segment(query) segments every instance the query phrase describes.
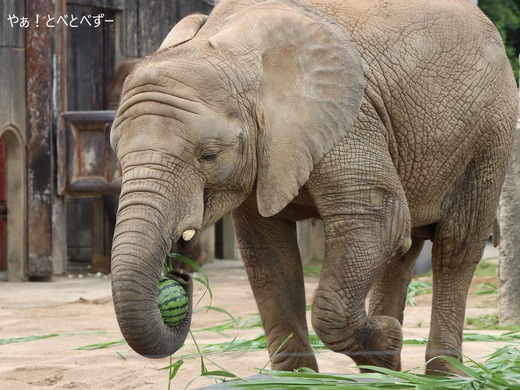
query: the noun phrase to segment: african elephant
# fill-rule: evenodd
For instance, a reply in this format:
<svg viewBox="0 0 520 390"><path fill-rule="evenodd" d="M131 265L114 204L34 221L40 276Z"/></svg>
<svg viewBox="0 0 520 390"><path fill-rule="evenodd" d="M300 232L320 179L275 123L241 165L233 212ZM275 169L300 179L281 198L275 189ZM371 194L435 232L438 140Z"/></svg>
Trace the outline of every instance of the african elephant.
<svg viewBox="0 0 520 390"><path fill-rule="evenodd" d="M129 59L119 65L113 78L107 88L108 110L115 110L118 108L121 96L123 85L126 78L142 59ZM112 238L112 234L116 221L116 216L118 207L119 193L111 193L102 195L103 206L109 223L109 229L110 238ZM185 247L173 247L172 251L180 254L195 262L199 267L208 261L208 253L198 244ZM183 19L182 23L178 23L175 29L172 29L171 33L176 33L186 23L196 26L192 21L197 20L203 21L208 16L195 14ZM177 266L193 273L194 269L191 266L179 261L177 262ZM172 39L168 34L163 44L167 43L172 44L175 42L168 42ZM191 29L187 29L187 33L191 33ZM181 39L183 35L175 34L180 36Z"/></svg>
<svg viewBox="0 0 520 390"><path fill-rule="evenodd" d="M243 260L263 322L273 369L290 370L300 367L318 368L308 337L302 269L296 238L296 221L318 216L324 222L326 246L323 269L312 306L312 326L327 348L348 355L357 363L399 369L405 293L413 264L426 238L433 241L433 306L426 360L441 355L460 357L466 297L470 281L492 227L512 143L516 117L516 85L501 39L493 25L471 2L462 0L319 0L221 0L204 24L192 29L193 38L164 48L139 64L126 81L110 139L122 166L123 181L112 253L112 285L115 310L123 336L135 351L150 358L171 355L181 346L189 329L190 315L176 329L164 325L157 307L157 283L165 255L172 245L195 243L201 231L231 210ZM454 368L440 358L427 363L428 373L448 373ZM294 335L284 345L280 343L290 334ZM370 291L370 305L364 308Z"/></svg>

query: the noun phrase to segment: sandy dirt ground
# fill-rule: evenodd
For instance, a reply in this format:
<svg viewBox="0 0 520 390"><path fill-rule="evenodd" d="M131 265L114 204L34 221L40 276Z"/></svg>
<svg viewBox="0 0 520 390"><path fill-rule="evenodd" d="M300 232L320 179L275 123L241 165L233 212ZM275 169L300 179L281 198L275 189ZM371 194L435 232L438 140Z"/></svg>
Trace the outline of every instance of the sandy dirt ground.
<svg viewBox="0 0 520 390"><path fill-rule="evenodd" d="M139 356L124 343L97 350L77 350L83 346L121 340L122 337L117 324L111 299L110 278L106 275L76 275L67 277L55 277L51 282L0 283L0 356L0 389L166 389L168 385L168 372L160 369L169 364L169 359L152 360ZM256 306L241 262L218 261L205 267L214 293L213 305L223 308L237 318L246 319L256 314ZM268 361L267 351L263 350L257 352L217 354L208 356L222 367L240 376L255 375ZM420 339L428 335L430 311L430 295L417 297L417 307L407 307L405 314L404 333L405 339ZM200 374L200 359L188 357L170 387L174 389L197 388L215 383L211 379L201 378L189 383ZM235 336L239 339L251 339L261 334L261 328L237 331L229 330L226 335L208 331L194 333L203 350L209 344L228 342ZM317 354L320 371L331 373L356 373L351 360L347 357L327 351ZM469 301L467 316L496 313L496 296L477 296L472 294ZM424 346L405 346L402 353L404 369L421 369L424 364ZM504 344L468 342L464 346L464 353L473 359L480 360ZM196 313L194 329L201 329L228 321L228 317L216 312ZM308 277L306 281L307 298L310 303L318 282L317 278ZM195 352L192 340L188 340L186 345L177 352L173 360ZM31 341L4 343L8 339L45 335L52 337ZM200 297L204 289L198 285L195 294ZM498 331L485 331L487 335ZM206 296L201 305L207 304ZM216 369L209 364L207 369ZM479 280L476 284L490 280Z"/></svg>

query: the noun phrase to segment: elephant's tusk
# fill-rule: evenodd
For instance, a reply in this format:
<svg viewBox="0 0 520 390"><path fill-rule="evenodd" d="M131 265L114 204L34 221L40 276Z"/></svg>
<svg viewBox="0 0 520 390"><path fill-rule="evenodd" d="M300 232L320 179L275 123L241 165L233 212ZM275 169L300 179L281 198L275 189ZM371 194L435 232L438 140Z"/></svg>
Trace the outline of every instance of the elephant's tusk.
<svg viewBox="0 0 520 390"><path fill-rule="evenodd" d="M182 235L183 240L185 241L189 241L195 236L196 232L194 229L188 229L190 230L186 230Z"/></svg>

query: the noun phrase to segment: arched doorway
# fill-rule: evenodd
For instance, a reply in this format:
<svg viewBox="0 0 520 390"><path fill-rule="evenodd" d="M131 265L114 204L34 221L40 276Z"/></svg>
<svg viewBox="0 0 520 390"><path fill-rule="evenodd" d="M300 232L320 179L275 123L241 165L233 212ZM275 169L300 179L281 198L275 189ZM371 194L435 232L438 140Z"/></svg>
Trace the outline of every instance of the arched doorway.
<svg viewBox="0 0 520 390"><path fill-rule="evenodd" d="M26 197L27 192L26 183L26 157L24 145L24 140L19 130L12 126L6 126L0 133L5 148L4 163L4 192L5 204L7 212L5 224L6 228L6 249L5 258L7 279L11 281L20 281L26 279L27 254L27 235L25 227L27 222L27 211Z"/></svg>

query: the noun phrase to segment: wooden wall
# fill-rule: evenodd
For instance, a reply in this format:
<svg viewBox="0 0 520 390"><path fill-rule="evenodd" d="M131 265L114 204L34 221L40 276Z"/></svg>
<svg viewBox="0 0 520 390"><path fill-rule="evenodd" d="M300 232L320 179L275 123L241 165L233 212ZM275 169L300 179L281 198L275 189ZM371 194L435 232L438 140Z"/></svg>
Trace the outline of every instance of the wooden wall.
<svg viewBox="0 0 520 390"><path fill-rule="evenodd" d="M11 162L7 172L8 202L8 246L14 263L8 263L8 277L12 280L21 280L27 277L40 278L65 272L67 267L67 243L81 236L81 229L91 229L92 222L81 212L69 215L69 231L67 235L67 210L64 197L58 193L56 184L59 159L58 151L63 147L61 113L67 110L107 109L106 88L117 66L126 59L143 57L154 51L176 22L186 15L195 12L209 13L212 7L207 0L3 0L0 4L0 135L6 143L7 160ZM72 14L76 16L103 13L115 22L105 24L100 28L84 25L75 27L61 25L50 29L41 19L39 27L35 22L35 15L45 18L48 14L55 18ZM8 15L29 18L29 27L11 26ZM78 202L91 205L95 201L91 198Z"/></svg>
<svg viewBox="0 0 520 390"><path fill-rule="evenodd" d="M69 202L57 191L57 166L59 162L59 150L63 148L61 112L72 110L105 110L108 104L105 91L118 65L127 59L144 57L155 51L173 26L184 16L196 12L208 14L212 10L211 0L54 0L1 0L0 15L34 16L35 15L95 14L104 13L106 17L115 20L96 29L92 26L47 28L43 27L13 28L5 17L0 18L0 120L0 133L6 142L8 159L12 160L7 185L19 192L10 195L10 223L16 222L8 230L12 263L8 263L8 272L10 280L21 280L27 277L39 278L64 273L67 269L67 255L92 259L92 229L99 224L100 197L68 198ZM226 257L238 257L234 240L232 224L228 215L220 228ZM207 246L214 246L215 234L209 234ZM300 237L312 235L310 231L299 229ZM315 253L311 247L305 253ZM67 247L77 249L67 252Z"/></svg>
<svg viewBox="0 0 520 390"><path fill-rule="evenodd" d="M140 58L150 54L157 49L172 27L183 17L193 13L200 13L209 14L213 7L203 0L127 0L125 3L125 11L123 16L124 32L122 39L123 44L122 51L127 58Z"/></svg>
<svg viewBox="0 0 520 390"><path fill-rule="evenodd" d="M77 15L104 13L106 18L114 21L96 29L90 26L83 26L79 28L66 30L67 54L67 111L88 110L104 110L109 108L106 90L118 65L128 59L141 58L154 52L175 24L183 17L196 12L208 14L212 11L211 1L192 0L67 0L67 13ZM104 238L111 233L107 220L103 225L103 203L100 198L71 197L67 199L67 252L72 264L80 265L89 262L101 252L106 259L109 253L111 243ZM103 250L99 249L99 245L105 246Z"/></svg>

